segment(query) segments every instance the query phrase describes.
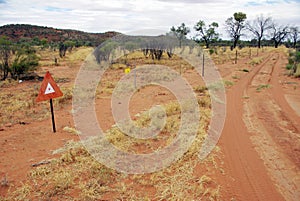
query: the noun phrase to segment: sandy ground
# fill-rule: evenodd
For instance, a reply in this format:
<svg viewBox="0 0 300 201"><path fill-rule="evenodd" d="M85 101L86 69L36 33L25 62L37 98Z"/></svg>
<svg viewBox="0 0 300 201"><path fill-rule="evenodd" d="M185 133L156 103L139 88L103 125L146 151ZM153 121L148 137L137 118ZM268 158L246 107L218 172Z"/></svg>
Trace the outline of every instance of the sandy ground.
<svg viewBox="0 0 300 201"><path fill-rule="evenodd" d="M287 60L284 54L280 52L265 52L260 54L266 58L263 62L255 66L249 66L249 58L240 59L237 64L227 63L217 66L224 79L234 81L234 85L227 88L227 116L221 138L218 144L222 151L224 162L224 174L216 174L218 182L222 185L220 200L298 200L300 196L300 161L299 157L300 147L300 117L299 113L300 103L300 80L286 76L284 67ZM63 131L64 126L74 126L71 111L71 104L56 111L57 133L52 133L50 119L34 122L23 125L8 125L0 128L0 178L3 183L6 179L12 184L17 186L25 179L33 164L53 157L52 151L61 147L69 140L79 140L76 135ZM174 98L168 91L159 91L155 88L147 87L134 96L130 106L132 114L145 110L153 104L168 102ZM98 118L104 130L110 128L114 123L111 115L110 98L99 98L96 104ZM48 70L55 75L65 77L66 75L71 78L71 82L65 85L71 85L80 66L75 67L61 66L55 67L55 71L49 67L43 68L43 72ZM0 184L0 195L6 195L8 188ZM187 79L193 80L193 72L186 72ZM245 68L250 69L249 73L240 70Z"/></svg>
<svg viewBox="0 0 300 201"><path fill-rule="evenodd" d="M269 53L265 61L255 67L245 76L240 79L227 93L227 114L226 122L220 142L219 142L225 153L225 159L229 174L232 178L226 181L229 192L235 192L231 195L239 200L298 200L300 183L299 172L299 149L300 145L299 136L299 124L300 120L295 109L300 102L299 95L299 90L287 85L288 80L292 80L295 86L299 88L299 81L284 75L284 68L281 67L286 65L286 57L280 53ZM290 97L294 97L293 101L286 101L285 97ZM260 89L263 85L268 87ZM242 66L242 62L238 63Z"/></svg>

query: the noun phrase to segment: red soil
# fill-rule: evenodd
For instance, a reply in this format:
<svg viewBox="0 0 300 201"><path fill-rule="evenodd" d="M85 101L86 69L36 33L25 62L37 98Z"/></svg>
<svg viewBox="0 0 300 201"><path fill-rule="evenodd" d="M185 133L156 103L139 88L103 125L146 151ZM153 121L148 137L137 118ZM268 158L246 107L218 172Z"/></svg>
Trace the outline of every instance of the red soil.
<svg viewBox="0 0 300 201"><path fill-rule="evenodd" d="M251 68L249 74L236 69L249 68L248 59L240 59L237 65L229 63L218 66L224 79L231 80L232 76L236 74L240 77L233 86L227 89L227 113L225 125L221 138L218 144L223 154L224 164L224 174L215 174L217 180L221 185L221 200L296 200L300 197L299 192L300 182L299 175L300 162L299 158L300 146L299 136L300 132L300 117L296 110L299 106L300 98L300 80L286 76L284 67L287 60L283 53L265 52L266 59L260 64ZM52 133L50 119L39 122L31 122L25 125L16 125L0 128L0 176L1 182L6 174L9 184L20 185L20 182L24 181L33 164L49 158L53 158L52 151L61 147L69 140L78 140L78 136L62 131L65 126L73 126L71 111L70 105L56 112L57 133ZM146 109L153 104L167 102L174 97L166 92L161 98L156 92L152 92L147 88L141 96L133 97L131 104L136 105L132 109L133 113ZM110 99L100 99L97 103L106 110L99 110L104 118L99 117L102 128L107 129L114 123L110 114ZM63 75L68 68L64 67L56 67L55 71L49 71L55 75ZM0 184L0 196L7 195L8 187ZM70 70L72 81L76 74L74 68ZM194 78L191 74L187 72L186 77ZM258 89L262 83L267 88ZM152 98L156 100L151 102Z"/></svg>

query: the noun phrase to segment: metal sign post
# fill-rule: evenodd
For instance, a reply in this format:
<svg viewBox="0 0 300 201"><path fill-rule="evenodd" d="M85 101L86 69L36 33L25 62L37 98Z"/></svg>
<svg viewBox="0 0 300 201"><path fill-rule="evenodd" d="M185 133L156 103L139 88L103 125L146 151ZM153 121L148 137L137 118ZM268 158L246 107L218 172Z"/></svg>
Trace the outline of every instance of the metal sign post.
<svg viewBox="0 0 300 201"><path fill-rule="evenodd" d="M55 134L56 130L55 121L54 115L53 102L51 98L50 100L50 105L51 111L52 121L52 125L53 131Z"/></svg>

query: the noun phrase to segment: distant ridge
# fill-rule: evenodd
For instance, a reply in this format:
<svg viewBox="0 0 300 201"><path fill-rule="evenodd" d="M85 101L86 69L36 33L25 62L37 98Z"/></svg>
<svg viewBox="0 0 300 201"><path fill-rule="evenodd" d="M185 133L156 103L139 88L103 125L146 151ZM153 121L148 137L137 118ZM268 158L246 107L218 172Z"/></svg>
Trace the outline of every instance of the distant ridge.
<svg viewBox="0 0 300 201"><path fill-rule="evenodd" d="M113 31L102 33L89 33L81 31L68 29L59 29L50 27L33 25L25 24L10 24L8 25L0 26L0 36L4 36L8 37L11 41L17 42L21 40L32 40L33 38L46 39L49 43L52 42L56 43L59 42L63 42L67 40L78 41L95 46L97 46L107 39L119 34L119 33Z"/></svg>

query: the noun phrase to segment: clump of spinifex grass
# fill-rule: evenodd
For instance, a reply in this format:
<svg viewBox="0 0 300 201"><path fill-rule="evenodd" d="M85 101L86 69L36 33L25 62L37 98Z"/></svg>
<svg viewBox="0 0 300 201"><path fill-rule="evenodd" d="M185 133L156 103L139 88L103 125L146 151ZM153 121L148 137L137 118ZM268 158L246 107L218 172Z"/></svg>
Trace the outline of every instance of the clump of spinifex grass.
<svg viewBox="0 0 300 201"><path fill-rule="evenodd" d="M154 173L135 175L129 175L117 172L101 164L93 158L81 144L76 142L68 143L65 149L55 153L63 152L60 158L51 160L50 164L39 166L32 170L26 182L19 188L9 193L8 200L20 198L24 200L29 199L56 200L99 200L103 199L116 200L219 200L219 195L220 187L211 176L207 175L205 171L201 176L193 174L197 164L203 164L204 167L219 168L213 157L217 154L212 153L208 159L204 161L198 160L198 153L205 137L210 117L210 110L206 105L200 108L201 116L198 133L194 142L187 152L177 161L170 166ZM119 149L129 152L140 153L142 148L149 152L161 149L167 144L171 143L175 136L179 126L181 110L178 102L172 102L163 106L165 108L167 119L166 124L161 133L157 136L155 140L138 140L128 136L120 131L115 125L105 133L107 139ZM146 111L138 115L135 124L139 126L145 126L149 125L150 117L150 112ZM94 143L91 138L89 143Z"/></svg>
<svg viewBox="0 0 300 201"><path fill-rule="evenodd" d="M239 59L248 58L255 54L256 56L257 52L256 48L251 48L247 47L241 48L236 48L232 50L231 51L230 47L215 47L214 48L205 51L209 51L211 53L210 56L215 63L216 64L223 64L227 62L234 62L237 55L238 60Z"/></svg>
<svg viewBox="0 0 300 201"><path fill-rule="evenodd" d="M264 58L262 57L254 57L256 58L252 58L249 62L250 65L254 66L259 64L262 63L262 62Z"/></svg>
<svg viewBox="0 0 300 201"><path fill-rule="evenodd" d="M7 124L16 124L20 123L22 124L27 123L38 120L39 121L46 119L50 116L49 105L48 101L41 102L37 103L36 98L38 95L40 84L39 82L32 82L26 85L20 87L18 82L14 81L7 85L3 85L1 90L0 97L0 127ZM60 87L64 95L61 97L54 100L54 103L57 108L70 104L73 96L71 87ZM14 90L10 90L11 87Z"/></svg>
<svg viewBox="0 0 300 201"><path fill-rule="evenodd" d="M134 52L133 52L128 55L123 56L117 59L110 67L110 69L124 69L129 67L133 69L137 66L150 64L163 65L167 66L175 70L179 73L183 73L185 71L189 69L193 69L194 67L189 64L189 63L178 56L173 54L172 58L169 58L166 53L163 54L161 59L160 60L154 59L151 58L151 56L145 57L145 55L140 51L136 51Z"/></svg>
<svg viewBox="0 0 300 201"><path fill-rule="evenodd" d="M65 147L54 152L56 154L61 154L60 158L53 159L49 164L43 165L33 168L24 184L15 190L11 190L7 199L12 200L17 199L19 195L24 200L34 200L38 199L43 200L218 200L220 187L214 180L213 176L209 175L208 169L219 169L216 150L204 161L200 161L198 154L201 148L206 135L211 114L211 102L208 94L208 90L213 90L209 87L196 87L195 93L199 95L198 99L200 114L199 127L194 141L187 151L179 160L175 161L170 166L156 172L147 174L130 175L118 172L105 166L97 161L93 157L84 147L80 142L68 142ZM161 106L165 109L165 116L157 114L159 116L166 118L165 125L161 130L158 135L151 139L145 140L132 137L124 133L115 125L106 131L105 136L108 141L121 151L138 154L145 154L154 152L162 149L173 142L178 132L181 120L181 108L178 102L174 101ZM170 60L165 54L160 61L149 58L145 58L142 52L136 52L120 58L106 73L114 73L107 77L103 76L101 85L102 89L97 92L97 97L102 97L110 94L121 76L124 75L123 68L130 66L134 68L135 66L154 63L168 66L181 73L193 67L175 55ZM156 115L149 110L135 115L134 125L140 127L148 127L151 122L151 116ZM97 145L97 141L102 140L95 137L85 140L83 144ZM62 104L69 103L70 99L66 98L56 104ZM195 171L200 165L201 169L201 174L195 174ZM66 132L77 132L72 128L65 128ZM191 109L188 104L183 106L183 110L189 110ZM216 84L215 88L221 87ZM153 122L155 126L157 122Z"/></svg>
<svg viewBox="0 0 300 201"><path fill-rule="evenodd" d="M48 107L49 107L47 103L42 103L38 105L35 100L38 92L38 85L27 87L23 89L5 90L1 91L0 96L0 127L6 124L15 124L25 122L29 122L35 120L43 120L49 116Z"/></svg>
<svg viewBox="0 0 300 201"><path fill-rule="evenodd" d="M259 85L256 89L259 93L262 89L267 89L271 87L269 84L263 84Z"/></svg>

